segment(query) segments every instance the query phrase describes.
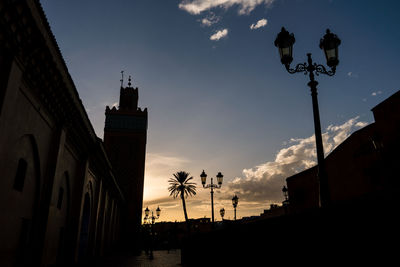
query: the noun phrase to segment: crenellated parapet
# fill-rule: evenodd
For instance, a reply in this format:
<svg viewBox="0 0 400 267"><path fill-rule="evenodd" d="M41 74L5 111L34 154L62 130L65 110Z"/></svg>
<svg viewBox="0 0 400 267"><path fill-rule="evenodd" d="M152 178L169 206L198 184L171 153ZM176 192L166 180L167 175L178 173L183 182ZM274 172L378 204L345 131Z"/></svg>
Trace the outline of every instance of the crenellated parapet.
<svg viewBox="0 0 400 267"><path fill-rule="evenodd" d="M148 113L146 107L143 111L138 105L138 88L131 87L131 79L129 79L128 87L120 87L120 99L118 107L114 106L111 108L108 106L106 106L105 116L106 114L105 127L105 131L147 131L147 123Z"/></svg>

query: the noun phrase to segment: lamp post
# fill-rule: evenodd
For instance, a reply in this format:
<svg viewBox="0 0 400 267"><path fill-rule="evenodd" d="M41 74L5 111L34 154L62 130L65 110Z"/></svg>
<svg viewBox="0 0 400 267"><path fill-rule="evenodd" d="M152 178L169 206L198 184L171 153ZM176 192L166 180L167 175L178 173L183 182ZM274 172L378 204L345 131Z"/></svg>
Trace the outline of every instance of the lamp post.
<svg viewBox="0 0 400 267"><path fill-rule="evenodd" d="M156 210L156 215L155 217L152 210L151 212L151 216L149 216L150 212L149 208L148 207L145 209L145 213L144 222L146 224L152 224L152 226L155 222L155 220L159 219L161 211L162 210L158 207Z"/></svg>
<svg viewBox="0 0 400 267"><path fill-rule="evenodd" d="M224 219L225 211L225 210L226 209L222 208L220 210L220 214L223 222Z"/></svg>
<svg viewBox="0 0 400 267"><path fill-rule="evenodd" d="M148 224L150 227L151 240L150 253L150 259L152 259L154 258L153 253L153 246L154 232L153 225L154 225L156 220L159 219L161 211L161 210L158 206L156 210L156 215L155 217L152 210L151 212L151 216L149 216L150 212L149 208L147 207L145 210L144 224ZM146 249L146 255L147 253L147 247Z"/></svg>
<svg viewBox="0 0 400 267"><path fill-rule="evenodd" d="M286 186L285 185L282 189L283 194L285 199L282 203L284 208L285 213L287 214L288 212L289 199L288 196L288 190Z"/></svg>
<svg viewBox="0 0 400 267"><path fill-rule="evenodd" d="M324 161L324 155L321 131L319 111L317 95L317 87L318 83L315 79L314 75L324 74L332 77L336 71L336 67L339 63L338 56L338 47L342 41L327 28L326 33L320 41L319 47L324 50L327 63L330 69L328 70L322 64L313 63L310 52L307 55L307 62L297 64L293 70L290 66L293 59L292 55L293 45L295 42L294 34L287 31L282 27L281 31L278 35L274 43L279 50L281 62L290 74L301 72L306 75L309 74L309 81L308 86L310 87L311 91L313 110L315 134L316 145L318 166L318 171L321 207L325 207L329 205L330 202L329 187Z"/></svg>
<svg viewBox="0 0 400 267"><path fill-rule="evenodd" d="M238 199L237 195L234 195L233 199L232 197L232 202L234 209L234 220L236 220L236 210L238 203L239 197Z"/></svg>
<svg viewBox="0 0 400 267"><path fill-rule="evenodd" d="M203 188L210 188L211 192L211 201L212 217L212 221L214 224L214 205L213 200L214 188L217 189L221 188L223 180L223 176L220 171L216 176L217 180L217 184L214 184L213 182L213 178L211 178L211 183L207 185L206 186L206 181L207 175L203 170L201 174L200 175Z"/></svg>
<svg viewBox="0 0 400 267"><path fill-rule="evenodd" d="M282 190L284 197L285 198L284 203L287 204L289 200L288 199L288 190L286 186L285 185L282 189Z"/></svg>

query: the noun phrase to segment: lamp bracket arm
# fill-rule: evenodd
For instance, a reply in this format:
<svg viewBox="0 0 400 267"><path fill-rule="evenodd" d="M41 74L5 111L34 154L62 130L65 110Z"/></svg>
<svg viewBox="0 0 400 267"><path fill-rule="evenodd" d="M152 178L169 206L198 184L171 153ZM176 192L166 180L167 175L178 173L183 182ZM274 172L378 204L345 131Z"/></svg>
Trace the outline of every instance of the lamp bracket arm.
<svg viewBox="0 0 400 267"><path fill-rule="evenodd" d="M290 66L289 64L285 64L285 67L287 71L291 74L297 73L299 72L303 72L306 76L308 72L308 67L307 63L303 62L305 63L301 63L297 64L295 68L294 69L290 68Z"/></svg>
<svg viewBox="0 0 400 267"><path fill-rule="evenodd" d="M335 73L336 69L337 68L333 67L329 70L326 69L324 65L320 64L318 64L314 63L315 74L318 76L320 74L324 74L329 76L333 76Z"/></svg>

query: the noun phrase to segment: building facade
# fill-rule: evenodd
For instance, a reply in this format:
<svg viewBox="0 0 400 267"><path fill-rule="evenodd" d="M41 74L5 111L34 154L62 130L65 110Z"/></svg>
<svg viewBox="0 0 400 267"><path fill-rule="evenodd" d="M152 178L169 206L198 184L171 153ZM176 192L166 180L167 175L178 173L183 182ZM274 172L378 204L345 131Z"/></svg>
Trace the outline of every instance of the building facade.
<svg viewBox="0 0 400 267"><path fill-rule="evenodd" d="M116 159L120 156L112 151L113 144L117 143L121 148L126 139L121 136L122 142L109 140L105 143L97 137L70 75L39 1L35 0L18 1L0 0L0 211L0 266L53 266L59 264L70 264L81 261L92 256L102 255L116 243L124 233L121 226L126 218L128 202L137 201L135 208L140 207L142 195L125 197L124 191L133 194L137 191L122 190L126 177L121 174L123 165L119 166ZM144 166L144 147L132 147L141 153L130 152L139 163L135 166ZM139 179L143 176L144 167L133 170ZM106 132L111 129L106 124ZM110 116L115 111L109 110ZM110 137L110 132L104 135Z"/></svg>
<svg viewBox="0 0 400 267"><path fill-rule="evenodd" d="M400 146L400 90L372 109L375 118L375 122L355 132L336 148L326 157L325 162L327 172L330 191L331 203L343 203L347 201L364 198L379 198L383 201L383 196L396 195L399 191L399 175L400 157L398 153ZM291 212L301 212L305 210L319 207L319 187L317 173L317 168L313 167L288 178L287 183L289 196L290 208Z"/></svg>

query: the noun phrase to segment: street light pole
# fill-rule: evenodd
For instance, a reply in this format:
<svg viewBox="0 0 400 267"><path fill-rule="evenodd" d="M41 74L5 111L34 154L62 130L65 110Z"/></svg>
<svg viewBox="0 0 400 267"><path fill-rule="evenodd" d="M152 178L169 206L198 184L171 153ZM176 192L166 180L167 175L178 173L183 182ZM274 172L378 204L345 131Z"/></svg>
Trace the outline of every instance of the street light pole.
<svg viewBox="0 0 400 267"><path fill-rule="evenodd" d="M211 199L212 215L212 221L214 224L214 204L213 200L214 190L213 178L211 178L211 183L209 185L211 189Z"/></svg>
<svg viewBox="0 0 400 267"><path fill-rule="evenodd" d="M330 202L330 193L327 175L325 165L323 144L322 137L320 121L319 108L317 95L318 95L317 91L317 87L318 83L314 78L314 68L312 62L311 53L308 53L307 56L308 57L309 73L310 82L308 84L311 90L314 123L315 135L316 147L318 167L318 174L320 186L320 199L322 207L326 207Z"/></svg>
<svg viewBox="0 0 400 267"><path fill-rule="evenodd" d="M288 209L289 201L288 194L288 190L286 186L285 185L282 189L282 190L284 197L285 200L282 203L284 208L285 214L288 214Z"/></svg>
<svg viewBox="0 0 400 267"><path fill-rule="evenodd" d="M291 74L302 72L306 75L309 74L309 78L310 80L308 84L311 90L315 135L316 147L317 153L318 171L320 194L320 201L321 207L327 207L330 203L330 193L324 158L324 154L321 130L317 92L317 87L318 83L315 79L314 75L324 74L332 77L336 71L336 67L339 63L338 56L338 47L341 42L339 38L328 29L323 37L320 41L320 48L324 50L328 66L331 68L327 70L324 65L313 63L310 52L307 55L307 63L301 63L296 65L295 69L291 69L290 65L293 59L292 55L293 45L295 41L294 35L289 33L284 27L281 31L276 37L275 44L279 49L282 64L285 65L286 70Z"/></svg>
<svg viewBox="0 0 400 267"><path fill-rule="evenodd" d="M203 170L200 176L203 187L204 188L210 188L211 190L211 201L212 219L212 223L214 223L214 202L213 200L214 188L217 189L221 188L223 180L223 175L219 171L217 175L216 174L218 184L214 184L213 182L213 178L211 178L211 183L207 185L206 186L206 181L207 175Z"/></svg>
<svg viewBox="0 0 400 267"><path fill-rule="evenodd" d="M234 209L234 219L236 222L236 210L238 203L239 197L238 199L237 195L234 195L233 199L232 197L232 202Z"/></svg>
<svg viewBox="0 0 400 267"><path fill-rule="evenodd" d="M153 253L154 239L154 225L156 220L159 219L161 211L161 210L158 206L156 210L156 215L155 217L152 210L151 212L151 216L149 216L150 212L149 208L147 207L145 210L144 224L146 224L150 225L151 242L150 249L150 259L152 259L154 258ZM146 249L146 255L147 253L147 247Z"/></svg>

